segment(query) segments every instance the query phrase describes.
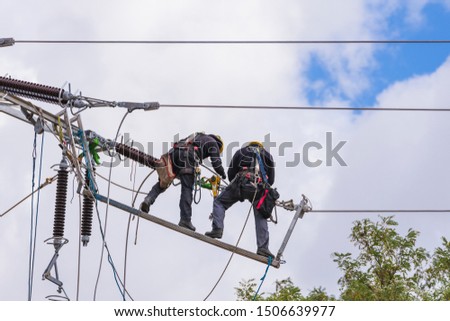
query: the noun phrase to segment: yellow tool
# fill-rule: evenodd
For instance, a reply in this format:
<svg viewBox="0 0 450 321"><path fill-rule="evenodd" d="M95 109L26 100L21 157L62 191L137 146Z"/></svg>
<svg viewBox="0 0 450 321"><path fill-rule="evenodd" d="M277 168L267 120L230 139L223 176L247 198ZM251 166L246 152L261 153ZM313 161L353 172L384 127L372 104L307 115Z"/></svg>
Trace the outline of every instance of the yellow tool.
<svg viewBox="0 0 450 321"><path fill-rule="evenodd" d="M219 188L221 179L220 176L214 175L210 178L202 177L201 180L201 187L211 190L214 198L215 198L218 196L219 192Z"/></svg>
<svg viewBox="0 0 450 321"><path fill-rule="evenodd" d="M211 186L211 188L214 199L215 198L218 196L220 183L221 179L220 176L214 175L210 178Z"/></svg>

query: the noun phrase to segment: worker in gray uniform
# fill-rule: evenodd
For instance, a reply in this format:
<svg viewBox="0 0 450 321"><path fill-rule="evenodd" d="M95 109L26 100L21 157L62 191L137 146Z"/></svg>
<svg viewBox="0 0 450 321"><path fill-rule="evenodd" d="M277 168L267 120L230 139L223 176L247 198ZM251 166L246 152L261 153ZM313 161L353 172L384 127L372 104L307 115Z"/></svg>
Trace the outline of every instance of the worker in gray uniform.
<svg viewBox="0 0 450 321"><path fill-rule="evenodd" d="M213 205L212 220L212 230L205 233L208 237L221 239L223 233L225 212L238 201L242 201L247 200L251 202L253 207L255 220L257 247L257 254L267 257L275 257L269 250L269 232L267 219L263 217L257 208L258 198L258 192L263 181L267 181L271 186L274 182L275 176L274 162L270 153L266 150L260 142L254 141L237 151L234 155L229 166L228 172L228 176L230 183L218 196L214 201ZM266 175L265 180L262 179L262 172ZM259 162L257 153L259 153Z"/></svg>
<svg viewBox="0 0 450 321"><path fill-rule="evenodd" d="M175 143L173 147L169 152L169 157L173 167L174 173L181 183L181 192L179 205L180 209L180 217L179 226L195 231L195 228L191 221L192 213L193 192L195 181L195 168L199 166L203 159L209 158L214 169L223 179L227 179L222 164L220 156L223 150L223 142L219 135L199 133L195 133ZM152 188L141 204L140 209L144 212L148 213L150 207L155 201L160 194L164 192L167 188L162 187L159 180Z"/></svg>

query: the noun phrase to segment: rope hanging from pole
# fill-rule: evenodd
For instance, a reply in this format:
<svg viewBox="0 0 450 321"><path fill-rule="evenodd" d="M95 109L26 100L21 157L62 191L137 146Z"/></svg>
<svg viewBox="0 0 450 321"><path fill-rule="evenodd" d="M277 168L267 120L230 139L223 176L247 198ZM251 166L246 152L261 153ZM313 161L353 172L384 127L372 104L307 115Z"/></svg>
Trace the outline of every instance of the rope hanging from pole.
<svg viewBox="0 0 450 321"><path fill-rule="evenodd" d="M268 258L268 264L265 271L264 275L260 278L261 282L252 300L255 301L257 298L259 292L262 286L267 275L267 274L272 262L272 258L270 255Z"/></svg>
<svg viewBox="0 0 450 321"><path fill-rule="evenodd" d="M32 197L31 204L30 227L30 241L29 264L28 293L28 300L31 301L33 284L36 243L37 227L39 211L40 191L40 187L36 190L34 190L35 185L35 181L36 157L37 159L36 148L37 138L38 132L35 126L35 132L33 144L33 150L32 154L33 162L32 185L32 193L30 194ZM39 165L38 184L41 184L42 162L43 157L44 135L42 135L40 157ZM36 208L36 212L34 214L34 193L38 191Z"/></svg>

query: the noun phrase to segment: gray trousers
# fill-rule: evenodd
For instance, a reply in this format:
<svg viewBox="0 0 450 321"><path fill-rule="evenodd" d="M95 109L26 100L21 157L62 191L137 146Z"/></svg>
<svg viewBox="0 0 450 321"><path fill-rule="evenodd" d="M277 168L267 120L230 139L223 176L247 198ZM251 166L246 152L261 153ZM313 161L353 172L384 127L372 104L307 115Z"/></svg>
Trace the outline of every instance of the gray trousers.
<svg viewBox="0 0 450 321"><path fill-rule="evenodd" d="M194 182L195 178L193 174L181 174L178 178L180 179L181 185L181 192L179 204L180 212L180 218L185 221L191 221L192 213L192 209ZM158 181L152 188L145 199L150 203L148 204L153 204L159 195L165 191L166 189L161 188Z"/></svg>
<svg viewBox="0 0 450 321"><path fill-rule="evenodd" d="M218 229L224 229L224 223L225 211L237 202L240 201L247 200L251 202L254 198L256 188L244 182L240 178L236 179L222 191L214 201L213 206L213 211L212 215L213 219L212 227ZM252 204L255 220L255 224L257 245L258 249L263 248L268 250L269 242L269 233L267 220L260 214L256 208L258 200L256 197Z"/></svg>

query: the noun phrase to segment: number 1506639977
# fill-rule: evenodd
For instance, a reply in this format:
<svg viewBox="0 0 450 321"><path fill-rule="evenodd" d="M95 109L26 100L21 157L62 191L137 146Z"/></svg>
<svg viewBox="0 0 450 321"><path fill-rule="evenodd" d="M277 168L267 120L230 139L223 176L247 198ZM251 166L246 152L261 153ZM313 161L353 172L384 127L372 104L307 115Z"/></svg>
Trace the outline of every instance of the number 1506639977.
<svg viewBox="0 0 450 321"><path fill-rule="evenodd" d="M276 306L259 306L257 309L257 316L304 316L302 317L309 316L332 316L336 306L331 306L327 305L319 306L299 305L297 306L282 306L284 307Z"/></svg>

